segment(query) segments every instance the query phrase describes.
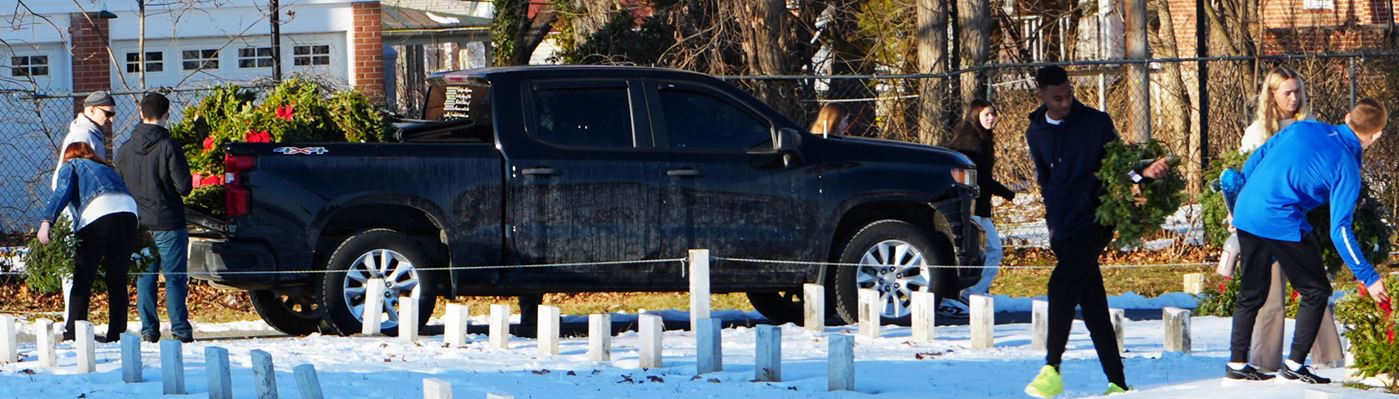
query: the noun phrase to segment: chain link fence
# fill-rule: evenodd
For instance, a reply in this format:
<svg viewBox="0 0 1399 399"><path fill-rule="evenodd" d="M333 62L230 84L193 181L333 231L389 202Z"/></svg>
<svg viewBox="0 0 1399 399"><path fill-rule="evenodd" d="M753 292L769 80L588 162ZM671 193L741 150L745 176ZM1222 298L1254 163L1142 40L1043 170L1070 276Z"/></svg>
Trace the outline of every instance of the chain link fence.
<svg viewBox="0 0 1399 399"><path fill-rule="evenodd" d="M1022 193L1014 203L998 203L996 220L1007 246L1047 247L1048 237L1034 179L1035 171L1024 136L1029 114L1040 106L1033 79L1034 71L1049 63L991 65L945 74L926 74L843 76L724 76L727 81L768 101L800 124L811 124L822 104L839 103L852 114L850 135L934 144L945 143L963 111L964 98L980 97L993 101L1001 117L995 130L998 158L994 178ZM1181 170L1195 188L1205 187L1204 165L1238 149L1245 128L1252 122L1263 74L1281 64L1302 74L1314 119L1338 124L1357 98L1374 97L1398 111L1399 54L1321 54L1257 57L1232 57L1161 59L1151 61L1151 95L1149 121L1152 139L1158 140L1183 161ZM1077 100L1111 114L1120 136L1127 140L1134 135L1131 91L1135 89L1123 60L1052 63L1069 71ZM1365 179L1389 211L1390 220L1399 219L1399 191L1393 187L1399 176L1393 165L1399 164L1399 140L1385 139L1366 151ZM1188 206L1167 221L1165 232L1147 247L1201 244L1204 225L1198 206ZM1200 90L1197 71L1202 60L1208 72L1204 105L1199 106ZM1399 112L1392 113L1390 128L1399 127ZM970 81L979 76L986 84L977 89ZM1200 133L1201 123L1208 133Z"/></svg>
<svg viewBox="0 0 1399 399"><path fill-rule="evenodd" d="M721 78L764 99L799 123L809 124L823 103L840 103L853 112L851 135L936 144L943 142L961 114L963 92L992 100L1001 115L996 131L998 158L995 178L1022 193L1014 203L998 202L996 217L1008 246L1047 247L1048 237L1034 179L1035 170L1023 137L1029 113L1041 106L1034 89L1033 72L1043 64L1001 64L944 74L837 76L733 76ZM1183 160L1186 176L1198 187L1210 178L1199 172L1200 156L1212 159L1237 150L1244 129L1251 121L1262 74L1275 65L1287 65L1305 76L1311 111L1317 120L1339 124L1356 97L1376 97L1389 105L1399 92L1399 54L1315 54L1258 58L1220 57L1204 60L1209 72L1204 106L1194 105L1200 95L1196 72L1200 59L1152 60L1150 132ZM35 227L61 140L76 113L73 97L0 90L0 202L0 233L30 233ZM1078 100L1112 115L1122 137L1132 137L1130 82L1121 60L1057 63L1070 71ZM1399 139L1384 139L1366 153L1366 178L1375 194L1384 201L1392 221L1399 215L1399 190L1392 187L1399 178L1393 165L1399 164ZM1199 243L1203 227L1197 207L1191 206L1170 219L1165 233L1147 246L1188 245ZM114 147L124 142L139 119L136 103L139 93L118 93L117 116L112 128ZM201 99L206 89L170 89L172 120L180 120L185 107ZM983 89L971 90L970 80L978 74L987 81ZM1209 134L1202 138L1199 129L1202 114ZM1391 126L1399 126L1399 117L1392 116Z"/></svg>
<svg viewBox="0 0 1399 399"><path fill-rule="evenodd" d="M74 93L79 96L44 94L27 91L0 91L0 234L21 235L30 233L36 229L48 195L51 191L51 178L56 166L61 144L70 122L79 116L82 97L87 93ZM141 93L116 92L112 94L116 100L115 116L110 128L108 147L113 152L129 139L131 131L140 121L138 104ZM196 102L207 93L207 89L179 89L162 92L171 100L171 120L179 120L187 106Z"/></svg>

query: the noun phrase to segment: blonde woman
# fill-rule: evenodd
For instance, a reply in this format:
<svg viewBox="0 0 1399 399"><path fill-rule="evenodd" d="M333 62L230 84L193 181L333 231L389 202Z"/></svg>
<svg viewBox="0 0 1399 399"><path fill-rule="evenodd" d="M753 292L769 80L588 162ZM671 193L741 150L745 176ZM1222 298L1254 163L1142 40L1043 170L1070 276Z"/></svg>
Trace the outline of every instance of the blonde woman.
<svg viewBox="0 0 1399 399"><path fill-rule="evenodd" d="M1306 95L1306 86L1299 74L1287 67L1279 66L1270 71L1266 76L1258 97L1254 121L1247 127L1239 149L1240 154L1251 152L1263 144L1272 136L1296 121L1311 120L1309 102Z"/></svg>
<svg viewBox="0 0 1399 399"><path fill-rule="evenodd" d="M815 134L819 134L825 137L831 134L837 134L842 135L847 134L850 124L850 116L845 107L835 103L827 103L821 107L816 118L808 130Z"/></svg>
<svg viewBox="0 0 1399 399"><path fill-rule="evenodd" d="M1298 73L1286 67L1280 66L1270 71L1265 77L1263 86L1259 93L1254 122L1247 127L1239 149L1240 154L1251 152L1266 143L1268 139L1294 122L1312 119L1305 84ZM1275 261L1271 266L1270 287L1264 304L1258 313L1249 351L1250 363L1266 372L1278 371L1281 367L1286 311L1286 292L1285 277ZM1344 366L1344 353L1329 305L1322 318L1322 324L1310 354L1317 366L1334 367Z"/></svg>

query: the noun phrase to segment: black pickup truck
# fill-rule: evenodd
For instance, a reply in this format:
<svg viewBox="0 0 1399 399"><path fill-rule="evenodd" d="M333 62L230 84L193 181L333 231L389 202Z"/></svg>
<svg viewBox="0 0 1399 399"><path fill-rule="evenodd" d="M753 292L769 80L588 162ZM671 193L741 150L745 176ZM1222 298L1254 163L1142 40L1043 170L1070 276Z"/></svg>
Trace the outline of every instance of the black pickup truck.
<svg viewBox="0 0 1399 399"><path fill-rule="evenodd" d="M775 322L801 322L801 284L824 283L832 320L856 321L856 288L875 288L884 292L884 318L907 322L912 290L928 290L948 296L979 281L980 268L928 268L937 265L981 265L983 233L969 219L977 190L972 162L958 153L937 147L843 136L816 137L773 109L727 83L702 74L666 69L623 67L541 66L494 68L440 73L431 77L422 118L397 124L393 143L238 143L227 147L227 220L218 222L211 239L193 240L190 269L218 286L249 290L256 310L271 326L290 334L360 332L366 282L370 276L386 279L386 333L396 327L395 301L402 295L415 294L425 323L438 297L505 295L536 298L547 292L687 291L687 280L681 262L591 264L597 262L683 258L689 249L710 249L712 292L745 292L756 309ZM817 263L756 262L748 260L800 261Z"/></svg>

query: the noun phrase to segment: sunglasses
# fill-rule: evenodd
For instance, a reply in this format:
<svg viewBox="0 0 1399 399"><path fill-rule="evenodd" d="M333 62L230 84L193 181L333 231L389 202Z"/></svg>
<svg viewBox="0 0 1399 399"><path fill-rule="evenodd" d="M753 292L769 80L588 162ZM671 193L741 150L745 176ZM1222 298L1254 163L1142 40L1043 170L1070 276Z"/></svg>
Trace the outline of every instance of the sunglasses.
<svg viewBox="0 0 1399 399"><path fill-rule="evenodd" d="M115 112L111 110L101 110L105 115L106 117L111 118L115 116Z"/></svg>

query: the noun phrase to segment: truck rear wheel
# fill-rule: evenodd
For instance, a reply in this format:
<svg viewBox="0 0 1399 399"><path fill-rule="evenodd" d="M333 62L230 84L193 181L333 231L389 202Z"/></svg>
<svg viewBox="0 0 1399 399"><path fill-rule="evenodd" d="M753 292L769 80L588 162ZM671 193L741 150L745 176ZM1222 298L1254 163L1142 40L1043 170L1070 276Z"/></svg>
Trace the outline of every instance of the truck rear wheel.
<svg viewBox="0 0 1399 399"><path fill-rule="evenodd" d="M318 332L325 334L332 333L334 329L325 320L323 307L316 298L308 294L291 292L278 289L267 289L263 290L250 290L249 294L253 307L263 320L275 329L289 335L300 336Z"/></svg>
<svg viewBox="0 0 1399 399"><path fill-rule="evenodd" d="M420 327L428 321L435 307L436 293L431 290L433 273L417 270L430 265L428 256L406 235L390 229L373 229L356 234L345 240L333 253L327 263L321 287L327 317L343 336L362 332L366 286L371 278L382 278L385 285L385 295L382 308L367 310L383 312L381 319L381 334L396 335L398 328L398 302L402 296L417 297L419 321Z"/></svg>
<svg viewBox="0 0 1399 399"><path fill-rule="evenodd" d="M911 318L912 293L916 291L933 291L937 276L943 275L928 266L952 264L950 255L942 252L922 229L901 220L886 219L873 222L864 226L847 240L838 262L844 264L858 264L858 266L838 266L835 271L834 301L838 315L847 322L853 324L858 322L858 289L874 289L879 293L882 322L909 325Z"/></svg>
<svg viewBox="0 0 1399 399"><path fill-rule="evenodd" d="M750 292L746 295L754 309L770 321L780 324L791 323L798 325L805 325L805 305L801 287L792 290L773 292ZM834 311L834 306L832 302L826 301L826 315L825 319L827 325L844 325ZM830 289L826 288L827 297L830 297Z"/></svg>

